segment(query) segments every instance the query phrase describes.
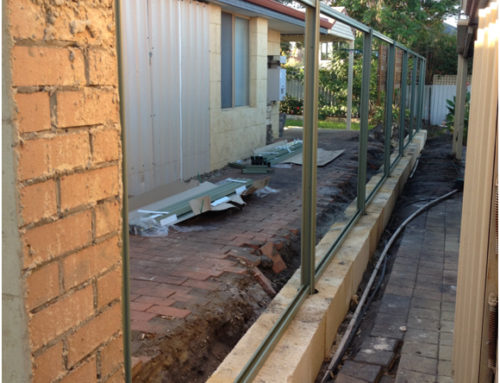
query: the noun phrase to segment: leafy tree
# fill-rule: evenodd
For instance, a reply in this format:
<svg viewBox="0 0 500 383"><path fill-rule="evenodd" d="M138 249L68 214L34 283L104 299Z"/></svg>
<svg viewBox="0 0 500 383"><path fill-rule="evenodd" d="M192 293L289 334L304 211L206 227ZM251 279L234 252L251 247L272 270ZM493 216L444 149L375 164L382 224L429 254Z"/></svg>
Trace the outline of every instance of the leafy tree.
<svg viewBox="0 0 500 383"><path fill-rule="evenodd" d="M457 13L457 8L460 2L456 0L442 0L438 1L424 0L411 0L407 1L393 0L330 0L325 2L333 6L344 6L351 17L357 19L392 38L405 44L411 47L417 42L440 29L443 21L446 17Z"/></svg>
<svg viewBox="0 0 500 383"><path fill-rule="evenodd" d="M407 1L395 0L328 0L324 2L332 6L344 6L350 16L368 25L390 37L402 43L427 58L427 71L428 79L432 78L432 74L456 74L456 37L445 34L443 24L445 18L458 12L459 0L442 0L438 1L426 0L411 0Z"/></svg>

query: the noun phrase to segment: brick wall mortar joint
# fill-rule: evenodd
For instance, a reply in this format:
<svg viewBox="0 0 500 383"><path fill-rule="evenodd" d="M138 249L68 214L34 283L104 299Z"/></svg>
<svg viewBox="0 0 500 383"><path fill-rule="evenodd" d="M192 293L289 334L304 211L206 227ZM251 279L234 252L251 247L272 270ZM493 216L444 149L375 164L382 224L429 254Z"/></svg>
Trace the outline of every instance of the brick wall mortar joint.
<svg viewBox="0 0 500 383"><path fill-rule="evenodd" d="M100 163L91 163L85 166L78 166L68 170L56 170L48 174L39 177L35 177L24 180L18 182L19 185L25 186L37 183L42 182L58 177L63 177L70 176L76 174L81 174L96 170L114 166L118 166L120 171L121 167L121 162L118 158L118 160L114 160Z"/></svg>
<svg viewBox="0 0 500 383"><path fill-rule="evenodd" d="M124 368L124 363L121 363L115 367L112 371L105 376L100 378L103 379L100 381L105 382L112 377L115 373Z"/></svg>
<svg viewBox="0 0 500 383"><path fill-rule="evenodd" d="M120 300L114 300L115 304L110 304L102 307L98 310L96 310L87 318L86 318L75 326L70 328L61 334L55 337L44 344L37 349L32 351L32 355L36 357L42 354L46 350L53 346L59 342L63 342L63 346L66 342L66 348L63 348L63 356L64 354L64 350L66 350L66 357L69 350L67 343L67 338L72 335L102 314L117 304L120 305ZM99 344L99 345L82 358L82 360L95 353L103 344ZM109 339L113 339L121 335L122 328L120 328L113 333ZM70 364L65 364L66 368Z"/></svg>
<svg viewBox="0 0 500 383"><path fill-rule="evenodd" d="M78 285L67 289L59 295L33 308L28 312L33 315L34 315L42 311L48 307L68 297L69 297L77 292L86 288L91 284L92 280L88 280Z"/></svg>

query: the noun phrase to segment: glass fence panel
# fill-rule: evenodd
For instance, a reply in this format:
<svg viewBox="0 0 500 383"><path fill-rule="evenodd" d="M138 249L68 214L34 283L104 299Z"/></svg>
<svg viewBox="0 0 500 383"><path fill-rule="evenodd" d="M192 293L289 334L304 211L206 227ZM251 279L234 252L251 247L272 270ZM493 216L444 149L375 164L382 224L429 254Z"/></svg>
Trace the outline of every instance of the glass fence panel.
<svg viewBox="0 0 500 383"><path fill-rule="evenodd" d="M322 54L319 71L320 75L318 118L317 216L316 227L316 240L318 244L327 232L331 232L329 240L333 240L331 251L341 239L342 235L356 216L358 209L356 200L357 196L357 185L360 129L360 121L359 117L363 58L362 50L363 38L362 33L357 32L353 41L322 43L328 48L322 48ZM316 266L320 267L330 252L315 255L317 259Z"/></svg>
<svg viewBox="0 0 500 383"><path fill-rule="evenodd" d="M385 161L386 143L391 141L386 139L386 123L387 88L387 84L389 49L389 45L379 39L375 38L372 45L371 58L370 94L369 111L368 119L369 123L369 131L368 135L366 165L367 170L366 179L366 200L368 201L374 194L376 189L383 181L386 166Z"/></svg>
<svg viewBox="0 0 500 383"><path fill-rule="evenodd" d="M296 294L286 305L267 336L237 378L238 382L250 382L302 303L314 290L315 278L319 277L345 236L388 175L403 147L409 143L419 125L423 87L419 86L425 74L424 61L418 56L385 36L358 22L323 5L320 9L324 14L353 28L355 40L343 42L322 42L314 35L319 18L312 1L299 1L306 9L306 21L303 41L290 42L291 59L287 64L287 96L281 103L281 111L284 115L284 128L282 138L290 142L303 142L302 161L275 166L274 184L286 191L287 204L301 222L301 229L297 239L302 245L294 256L295 262L283 280L283 285L296 269L300 270L301 282ZM335 238L328 254L315 254L314 245L320 242L329 231ZM303 56L307 56L308 46L313 48L304 64L293 51L304 47ZM288 189L292 183L301 184L302 188ZM304 106L308 112L303 116ZM317 81L314 72L319 74ZM314 98L317 94L317 106Z"/></svg>

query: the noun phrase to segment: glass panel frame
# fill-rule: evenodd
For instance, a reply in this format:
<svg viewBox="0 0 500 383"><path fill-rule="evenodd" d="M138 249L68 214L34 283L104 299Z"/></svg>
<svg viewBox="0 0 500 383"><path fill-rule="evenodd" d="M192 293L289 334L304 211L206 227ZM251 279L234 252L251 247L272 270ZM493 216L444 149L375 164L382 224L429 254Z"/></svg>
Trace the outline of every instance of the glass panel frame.
<svg viewBox="0 0 500 383"><path fill-rule="evenodd" d="M424 89L421 78L425 78L425 59L419 55L377 31L319 2L308 0L298 0L306 9L305 37L307 57L305 68L304 135L309 128L309 138L304 140L303 183L302 197L303 209L302 231L306 231L308 236L302 235L301 254L301 284L297 293L274 324L272 328L236 378L235 382L251 382L281 336L307 296L315 293L315 282L332 259L337 249L341 244L346 235L365 211L366 204L370 202L378 189L390 174L390 163L377 185L366 199L366 180L370 75L372 38L375 37L390 45L394 51L395 46L414 56L420 64L418 92L414 81L412 81L412 96L419 96L412 98L412 109L417 100L421 104L416 108L417 122L417 131L421 125L422 102ZM342 232L324 259L315 267L315 255L312 232L315 227L315 215L316 207L315 202L316 192L314 188L316 181L317 122L317 100L319 45L319 21L320 9L323 14L363 32L363 67L360 109L360 136L359 140L357 212ZM384 150L385 157L390 156L390 148ZM392 114L392 101L388 107ZM412 80L416 80L416 68L414 68L415 75Z"/></svg>

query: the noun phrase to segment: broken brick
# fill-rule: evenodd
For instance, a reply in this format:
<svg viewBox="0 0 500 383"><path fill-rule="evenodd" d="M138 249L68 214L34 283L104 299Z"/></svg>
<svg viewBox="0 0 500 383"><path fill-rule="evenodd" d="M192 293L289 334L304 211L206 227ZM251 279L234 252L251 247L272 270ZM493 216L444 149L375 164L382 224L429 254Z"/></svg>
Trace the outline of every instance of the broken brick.
<svg viewBox="0 0 500 383"><path fill-rule="evenodd" d="M265 256L273 261L273 264L272 269L275 274L277 274L286 269L287 267L285 263L276 249L273 243L272 242L268 242L260 248L261 253Z"/></svg>
<svg viewBox="0 0 500 383"><path fill-rule="evenodd" d="M241 263L247 266L251 267L258 266L261 262L261 257L258 256L242 249L231 249L227 254L227 256L231 256L235 258Z"/></svg>
<svg viewBox="0 0 500 383"><path fill-rule="evenodd" d="M273 297L277 294L273 287L269 279L256 267L252 268L252 272L254 276L258 282L263 288L266 293L271 297Z"/></svg>
<svg viewBox="0 0 500 383"><path fill-rule="evenodd" d="M251 248L255 250L257 250L261 247L262 243L257 241L247 241L240 246L242 247L246 247Z"/></svg>
<svg viewBox="0 0 500 383"><path fill-rule="evenodd" d="M284 241L280 240L276 240L278 241L274 241L274 246L277 251L280 251L284 246Z"/></svg>

